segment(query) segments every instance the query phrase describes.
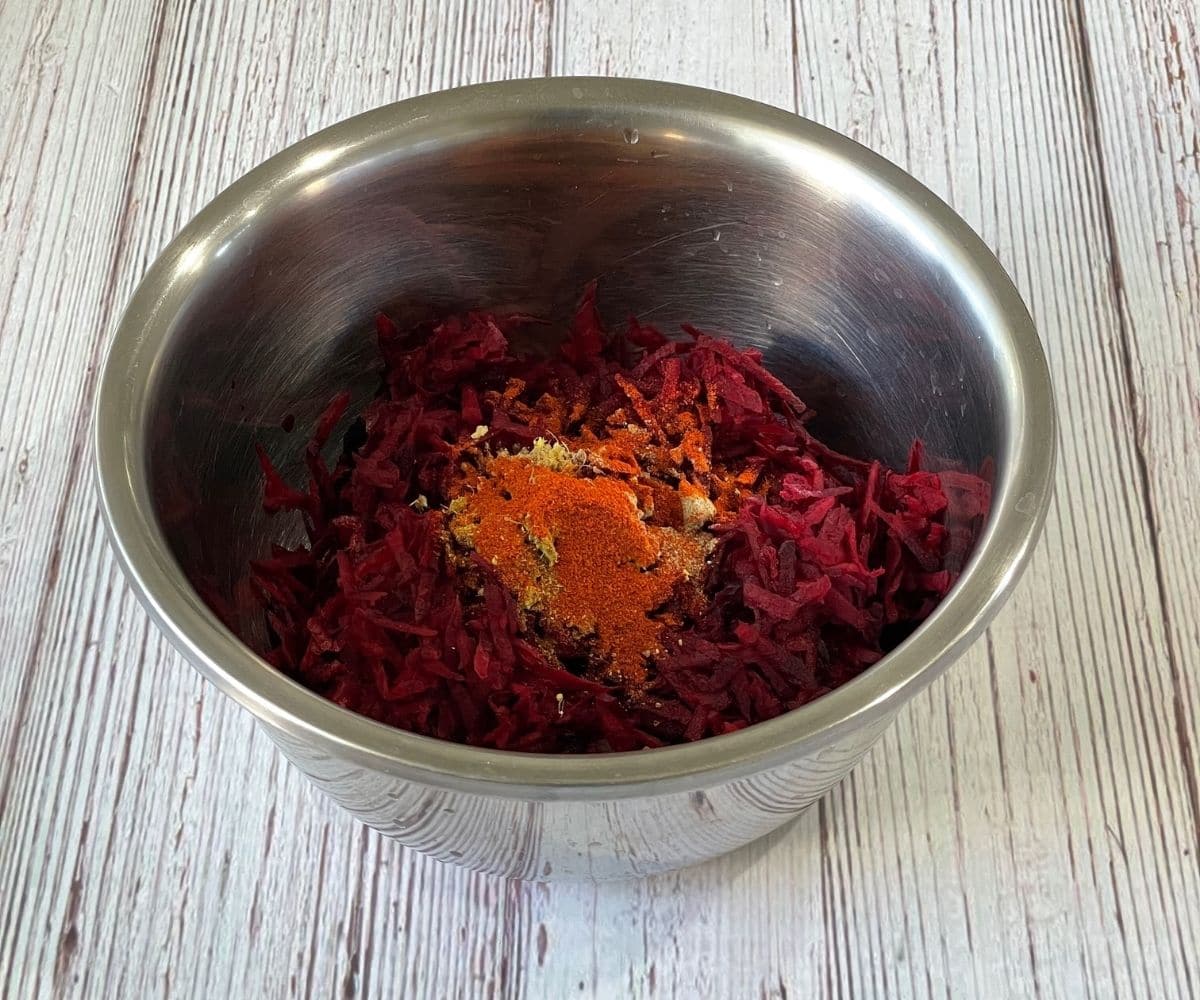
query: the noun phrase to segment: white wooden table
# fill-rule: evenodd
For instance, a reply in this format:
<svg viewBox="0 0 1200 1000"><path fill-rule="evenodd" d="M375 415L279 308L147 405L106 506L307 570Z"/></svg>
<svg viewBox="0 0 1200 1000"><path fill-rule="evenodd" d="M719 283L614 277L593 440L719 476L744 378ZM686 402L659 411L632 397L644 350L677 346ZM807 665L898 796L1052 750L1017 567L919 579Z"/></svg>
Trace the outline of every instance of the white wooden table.
<svg viewBox="0 0 1200 1000"><path fill-rule="evenodd" d="M1200 383L1200 11L1195 0L750 0L663 3L580 0L361 3L0 0L0 961L0 996L860 997L881 996L1191 997L1200 993ZM90 470L88 427L99 357L135 282L167 239L213 194L268 154L333 121L380 103L457 84L549 72L635 75L685 81L744 94L820 120L895 159L954 205L997 252L1029 302L1050 353L1063 424L1058 490L1041 547L1013 602L959 665L914 704L849 780L796 824L767 842L700 868L642 883L592 886L507 884L439 865L368 832L313 792L241 712L207 686L158 635L127 590L102 537Z"/></svg>

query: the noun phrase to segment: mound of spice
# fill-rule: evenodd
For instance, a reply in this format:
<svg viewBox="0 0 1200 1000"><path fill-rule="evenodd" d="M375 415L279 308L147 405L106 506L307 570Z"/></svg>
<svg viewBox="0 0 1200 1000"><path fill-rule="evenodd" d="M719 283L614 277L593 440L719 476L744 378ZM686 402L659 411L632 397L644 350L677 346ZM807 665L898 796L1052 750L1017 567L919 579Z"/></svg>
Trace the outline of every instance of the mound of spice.
<svg viewBox="0 0 1200 1000"><path fill-rule="evenodd" d="M696 587L710 541L669 526L654 525L630 486L613 477L582 475L588 452L570 452L561 445L547 447L540 437L529 452L481 459L482 470L467 477L450 503L449 536L467 552L479 554L527 615L538 615L547 656L558 659L573 652L589 660L590 669L631 691L644 683L647 672L646 661L662 654L657 637L668 619L664 612L678 587ZM470 573L470 560L458 560L462 569Z"/></svg>
<svg viewBox="0 0 1200 1000"><path fill-rule="evenodd" d="M405 331L381 315L376 328L385 371L380 393L351 424L332 468L322 456L348 405L348 395L333 400L305 450L307 488L291 488L261 449L267 511L300 513L309 543L296 549L278 548L250 569L268 624L270 660L281 670L348 709L414 732L493 748L551 752L597 752L647 748L727 733L802 705L861 673L916 627L955 583L988 512L988 480L962 471L923 471L921 446L915 443L905 472L839 454L814 439L804 426L811 413L752 353L694 329L676 341L633 319L620 335L602 329L589 287L558 355L543 358L512 351L511 336L533 320L475 312Z"/></svg>

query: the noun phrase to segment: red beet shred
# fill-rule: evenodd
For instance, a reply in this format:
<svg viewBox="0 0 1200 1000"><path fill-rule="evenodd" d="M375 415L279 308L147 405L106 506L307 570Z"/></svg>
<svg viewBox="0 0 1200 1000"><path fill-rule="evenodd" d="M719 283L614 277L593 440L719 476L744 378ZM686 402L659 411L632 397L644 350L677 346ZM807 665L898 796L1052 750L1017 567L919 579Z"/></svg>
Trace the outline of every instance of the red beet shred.
<svg viewBox="0 0 1200 1000"><path fill-rule="evenodd" d="M955 583L987 515L991 489L985 478L962 472L924 472L919 441L904 472L839 454L811 437L806 406L761 365L761 356L690 328L679 342L631 319L626 332L611 336L600 324L589 287L559 355L548 359L514 353L509 337L530 320L472 312L404 332L382 315L376 325L385 378L379 395L352 424L332 469L321 455L350 402L344 393L329 405L305 450L307 488L289 486L260 448L267 512L300 512L309 543L296 549L277 547L250 572L266 614L272 664L338 705L405 730L478 746L540 752L622 751L672 744L732 732L809 702L863 672L924 620ZM524 448L546 434L545 399L564 401L574 423L600 424L626 412L672 448L671 417L688 406L708 420L713 464L753 470L758 487L709 529L716 537L700 585L705 600L665 628L644 689L632 692L547 651L533 622L488 566L472 565L468 574L448 555L444 512L464 441L494 450Z"/></svg>

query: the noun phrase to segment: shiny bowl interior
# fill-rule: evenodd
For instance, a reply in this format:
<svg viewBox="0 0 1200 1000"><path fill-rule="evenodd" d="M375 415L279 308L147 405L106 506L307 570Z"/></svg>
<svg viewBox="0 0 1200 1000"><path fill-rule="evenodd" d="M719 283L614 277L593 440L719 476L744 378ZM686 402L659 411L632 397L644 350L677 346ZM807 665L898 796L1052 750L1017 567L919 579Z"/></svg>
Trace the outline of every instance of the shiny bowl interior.
<svg viewBox="0 0 1200 1000"><path fill-rule="evenodd" d="M467 787L504 795L610 797L748 772L842 733L908 696L960 652L989 620L1027 556L1048 502L1054 451L1053 408L1044 357L1028 313L995 259L959 217L898 168L821 126L748 101L678 86L631 81L567 79L487 85L416 99L353 118L291 147L226 190L181 233L147 274L117 332L104 374L95 423L100 489L115 546L138 592L169 635L210 678L269 725L375 768L445 787ZM480 751L397 732L329 704L275 672L259 657L263 628L244 581L246 565L274 540L296 540L296 521L263 516L255 442L280 458L297 453L301 436L279 429L285 413L303 430L340 387L369 398L379 377L370 319L380 307L402 319L479 306L564 320L585 282L598 277L600 310L611 322L633 313L668 330L689 321L763 352L766 364L817 410L816 432L850 453L901 464L915 436L936 461L973 469L995 462L995 508L969 570L932 618L884 661L835 693L770 723L687 747L577 759Z"/></svg>

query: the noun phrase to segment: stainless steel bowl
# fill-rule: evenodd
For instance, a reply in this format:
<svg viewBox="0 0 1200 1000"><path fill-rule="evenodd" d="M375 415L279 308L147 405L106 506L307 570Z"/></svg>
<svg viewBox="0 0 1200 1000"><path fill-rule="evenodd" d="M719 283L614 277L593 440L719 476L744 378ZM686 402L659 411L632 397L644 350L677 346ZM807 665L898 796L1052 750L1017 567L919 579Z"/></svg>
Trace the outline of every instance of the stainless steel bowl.
<svg viewBox="0 0 1200 1000"><path fill-rule="evenodd" d="M553 79L468 87L398 103L343 122L288 148L221 193L176 238L147 273L119 326L106 363L94 421L100 492L113 543L133 587L166 634L205 676L254 715L286 755L329 795L373 827L435 857L516 877L619 877L680 867L744 845L794 817L847 773L903 705L958 656L994 615L1028 557L1049 503L1056 421L1046 363L1033 324L1012 284L979 238L950 209L901 170L846 138L791 114L731 96L662 83L600 79ZM861 677L808 706L736 734L663 750L582 757L526 755L475 749L403 733L347 712L287 679L254 653L264 635L243 581L244 567L287 527L263 516L254 441L280 456L296 450L277 428L286 411L305 427L339 386L369 397L378 378L369 320L381 306L401 316L485 305L564 318L585 282L596 276L609 319L635 313L667 328L688 320L763 350L767 363L822 414L815 428L846 449L900 463L913 436L923 437L930 454L971 466L996 460L996 505L972 563L950 595L915 635Z"/></svg>

